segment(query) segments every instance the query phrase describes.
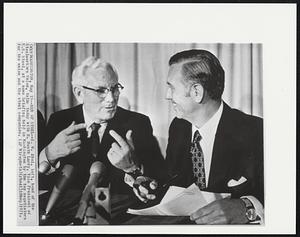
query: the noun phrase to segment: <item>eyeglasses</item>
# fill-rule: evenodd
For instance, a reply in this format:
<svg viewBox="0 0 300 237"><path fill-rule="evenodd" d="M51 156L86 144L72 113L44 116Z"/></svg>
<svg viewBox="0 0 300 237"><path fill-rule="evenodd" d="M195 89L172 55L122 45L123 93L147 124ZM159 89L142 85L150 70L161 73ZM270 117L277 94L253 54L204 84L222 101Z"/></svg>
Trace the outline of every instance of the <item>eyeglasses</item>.
<svg viewBox="0 0 300 237"><path fill-rule="evenodd" d="M96 92L99 97L104 98L105 98L110 91L111 91L114 96L118 96L120 93L120 89L121 91L124 87L119 83L116 84L116 85L110 88L104 87L100 87L97 89L92 88L84 86L81 86L85 89L90 90Z"/></svg>

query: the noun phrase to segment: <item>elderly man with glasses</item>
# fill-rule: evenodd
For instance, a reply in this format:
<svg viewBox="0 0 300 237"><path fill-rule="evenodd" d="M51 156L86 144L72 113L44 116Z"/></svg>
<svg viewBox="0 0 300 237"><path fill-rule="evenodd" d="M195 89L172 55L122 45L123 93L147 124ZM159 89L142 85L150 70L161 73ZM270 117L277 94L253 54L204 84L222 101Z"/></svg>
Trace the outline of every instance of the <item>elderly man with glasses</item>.
<svg viewBox="0 0 300 237"><path fill-rule="evenodd" d="M66 209L79 202L83 190L89 179L91 166L95 161L99 161L105 166L105 182L110 184L111 195L118 194L128 196L129 203L136 200L131 187L127 184L131 177L133 178L142 173L147 176L159 178L161 174L158 170L163 170L164 162L157 142L152 133L152 127L149 118L144 115L118 107L118 98L123 87L118 81L118 74L111 64L98 58L89 57L73 70L72 81L73 92L80 105L64 110L53 113L50 117L47 126L47 131L49 144L41 153L39 159L39 173L61 173L64 166L72 165L77 173L55 205L52 212L56 216L64 217L62 223L68 223L76 213L76 208L66 213Z"/></svg>

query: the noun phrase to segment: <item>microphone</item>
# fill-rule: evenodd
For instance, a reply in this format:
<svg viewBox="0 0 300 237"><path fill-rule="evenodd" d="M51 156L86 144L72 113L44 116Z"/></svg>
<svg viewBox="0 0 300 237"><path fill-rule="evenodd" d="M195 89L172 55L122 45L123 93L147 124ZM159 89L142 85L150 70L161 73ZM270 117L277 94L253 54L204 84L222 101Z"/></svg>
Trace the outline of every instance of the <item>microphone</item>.
<svg viewBox="0 0 300 237"><path fill-rule="evenodd" d="M53 188L50 198L49 198L47 206L45 212L45 216L42 217L42 219L46 219L47 214L50 212L57 200L61 194L66 188L70 182L73 176L74 172L74 166L69 164L66 164L61 171L60 175L56 184Z"/></svg>
<svg viewBox="0 0 300 237"><path fill-rule="evenodd" d="M103 163L99 161L94 161L90 168L90 177L87 184L84 189L79 203L79 207L74 219L74 224L79 224L83 223L83 222L87 208L88 208L90 199L92 195L95 191L95 189L99 183L103 180L103 176L105 172L106 168Z"/></svg>

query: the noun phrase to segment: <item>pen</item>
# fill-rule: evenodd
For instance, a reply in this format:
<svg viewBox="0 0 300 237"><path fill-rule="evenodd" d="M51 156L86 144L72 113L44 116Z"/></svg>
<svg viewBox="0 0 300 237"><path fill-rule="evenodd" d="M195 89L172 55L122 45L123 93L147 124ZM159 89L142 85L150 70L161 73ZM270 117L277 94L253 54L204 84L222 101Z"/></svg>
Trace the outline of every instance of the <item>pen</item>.
<svg viewBox="0 0 300 237"><path fill-rule="evenodd" d="M158 204L164 195L167 190L167 189L179 176L180 175L176 174L169 179L161 186L160 186L155 190L153 190L153 194L155 194L156 198L153 200L148 200L147 206L152 206ZM150 193L151 195L151 192Z"/></svg>
<svg viewBox="0 0 300 237"><path fill-rule="evenodd" d="M147 184L145 184L142 183L138 185L139 184L134 185L136 184L132 185L138 190L139 193L139 185L140 185L146 188L149 192L149 194L155 194L156 198L153 200L147 200L147 202L142 204L142 206L139 205L138 209L139 208L144 208L158 204L165 193L166 189L173 181L179 177L179 176L180 175L176 174L173 176L165 182L162 186L158 186L158 188L154 190L151 190L149 186L150 183L148 181Z"/></svg>
<svg viewBox="0 0 300 237"><path fill-rule="evenodd" d="M163 188L164 188L171 184L178 176L178 174L176 174L170 178L162 187Z"/></svg>
<svg viewBox="0 0 300 237"><path fill-rule="evenodd" d="M168 180L161 186L158 186L158 188L152 191L152 193L158 194L171 184L172 182L178 178L178 174L176 174L173 176ZM151 191L149 184L150 186L150 181L146 181L145 183L143 182L139 184L133 184L134 187L138 190L139 190L139 185L143 186L144 187L151 192Z"/></svg>
<svg viewBox="0 0 300 237"><path fill-rule="evenodd" d="M155 191L154 189L154 194L159 195L159 196L165 193L163 192L167 190L164 190L173 183L175 179L176 180L177 179L179 175L177 174L176 174L173 176L162 185L163 186L158 186L158 187Z"/></svg>

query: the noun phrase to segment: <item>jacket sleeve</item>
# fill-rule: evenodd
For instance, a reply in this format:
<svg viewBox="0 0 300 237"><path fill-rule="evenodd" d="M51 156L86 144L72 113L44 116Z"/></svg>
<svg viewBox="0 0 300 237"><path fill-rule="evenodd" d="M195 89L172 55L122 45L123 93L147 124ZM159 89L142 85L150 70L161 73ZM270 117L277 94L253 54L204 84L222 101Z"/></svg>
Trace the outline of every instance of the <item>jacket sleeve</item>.
<svg viewBox="0 0 300 237"><path fill-rule="evenodd" d="M135 136L133 138L136 145L135 150L136 148L136 153L137 157L142 165L143 165L144 175L149 177L154 178L160 181L164 180L167 173L165 162L160 149L159 144L156 138L153 134L153 131L150 120L147 116L143 123L140 124L140 127L137 128Z"/></svg>

